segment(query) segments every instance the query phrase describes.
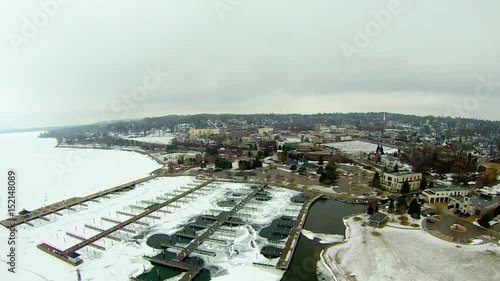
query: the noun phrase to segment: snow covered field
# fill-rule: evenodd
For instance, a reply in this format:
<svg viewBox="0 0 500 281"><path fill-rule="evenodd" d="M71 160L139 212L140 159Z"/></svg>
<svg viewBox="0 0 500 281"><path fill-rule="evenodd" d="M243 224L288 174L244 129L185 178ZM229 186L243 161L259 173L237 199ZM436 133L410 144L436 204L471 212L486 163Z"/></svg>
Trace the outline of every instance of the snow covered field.
<svg viewBox="0 0 500 281"><path fill-rule="evenodd" d="M347 141L345 142L326 143L321 145L323 146L332 147L340 150L346 153L351 154L367 153L376 151L377 145L375 144L359 141ZM388 147L384 147L384 152L387 153L391 154L397 151L397 149L392 149Z"/></svg>
<svg viewBox="0 0 500 281"><path fill-rule="evenodd" d="M157 136L137 137L123 137L126 139L133 140L150 143L161 144L170 144L172 139L173 139L176 137L172 135L173 136Z"/></svg>
<svg viewBox="0 0 500 281"><path fill-rule="evenodd" d="M387 227L375 230L382 235L377 237L372 234L373 227L362 227L360 222L355 222L351 217L347 222L349 227L347 232L348 242L331 247L323 256L323 263L330 264L338 279L339 280L351 280L347 277L352 273L356 275L356 280L448 280L452 281L463 280L500 280L500 272L497 268L500 264L500 247L496 245L457 245L436 238L422 230L406 230Z"/></svg>

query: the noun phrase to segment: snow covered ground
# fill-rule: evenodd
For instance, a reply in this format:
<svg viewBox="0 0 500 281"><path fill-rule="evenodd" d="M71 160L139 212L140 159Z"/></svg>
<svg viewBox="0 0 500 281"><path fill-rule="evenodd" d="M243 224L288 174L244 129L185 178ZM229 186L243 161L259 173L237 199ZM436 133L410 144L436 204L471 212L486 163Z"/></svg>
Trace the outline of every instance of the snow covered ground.
<svg viewBox="0 0 500 281"><path fill-rule="evenodd" d="M345 142L326 143L321 145L323 146L332 147L340 150L346 153L351 154L367 153L376 151L377 145L375 144L359 141L347 141ZM396 150L398 149L392 149L388 147L384 147L384 152L387 153L391 154L398 151Z"/></svg>
<svg viewBox="0 0 500 281"><path fill-rule="evenodd" d="M452 281L463 280L500 280L500 272L497 268L500 264L500 246L491 244L487 245L457 245L436 238L422 230L410 230L387 227L375 230L380 236L372 235L373 227L362 227L360 222L355 222L351 217L347 222L349 227L346 234L349 240L344 244L340 244L332 247L323 254L322 263L329 264L335 273L338 280L350 280L348 276L355 273L356 280L448 280Z"/></svg>
<svg viewBox="0 0 500 281"><path fill-rule="evenodd" d="M136 137L123 137L123 138L131 140L133 140L150 143L161 144L170 144L172 139L173 139L176 137L172 135L170 136L156 136Z"/></svg>

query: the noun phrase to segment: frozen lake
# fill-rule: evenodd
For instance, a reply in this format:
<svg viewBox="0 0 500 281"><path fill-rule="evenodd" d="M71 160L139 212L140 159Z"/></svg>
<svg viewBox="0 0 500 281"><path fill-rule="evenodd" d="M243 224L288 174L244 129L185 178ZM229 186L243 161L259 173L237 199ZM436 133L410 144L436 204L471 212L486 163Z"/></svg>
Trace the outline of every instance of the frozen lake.
<svg viewBox="0 0 500 281"><path fill-rule="evenodd" d="M13 169L18 173L17 206L19 210L23 208L30 209L36 208L68 198L86 195L143 177L161 166L153 160L138 153L113 150L56 148L56 140L38 138L39 132L32 133L0 134L0 171L4 176L9 169ZM6 193L0 193L1 208L0 219L6 214L5 201Z"/></svg>

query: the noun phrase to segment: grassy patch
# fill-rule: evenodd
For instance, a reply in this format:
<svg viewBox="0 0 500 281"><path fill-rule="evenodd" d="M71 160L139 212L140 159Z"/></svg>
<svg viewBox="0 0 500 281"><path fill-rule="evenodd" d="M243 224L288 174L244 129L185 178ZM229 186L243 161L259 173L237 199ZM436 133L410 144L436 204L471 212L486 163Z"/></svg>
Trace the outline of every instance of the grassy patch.
<svg viewBox="0 0 500 281"><path fill-rule="evenodd" d="M373 230L372 235L378 237L382 236L382 234L380 232L374 231Z"/></svg>
<svg viewBox="0 0 500 281"><path fill-rule="evenodd" d="M416 228L421 226L418 224L413 224L410 226L415 227L416 227Z"/></svg>
<svg viewBox="0 0 500 281"><path fill-rule="evenodd" d="M362 221L363 219L359 217L356 216L356 218L355 216L353 220L356 221Z"/></svg>

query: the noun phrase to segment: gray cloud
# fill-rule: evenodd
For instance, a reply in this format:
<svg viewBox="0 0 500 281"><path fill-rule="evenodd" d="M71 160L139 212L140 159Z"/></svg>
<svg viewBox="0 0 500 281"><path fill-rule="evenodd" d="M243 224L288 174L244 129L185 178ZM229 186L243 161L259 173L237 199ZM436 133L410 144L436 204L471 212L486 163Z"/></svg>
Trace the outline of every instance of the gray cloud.
<svg viewBox="0 0 500 281"><path fill-rule="evenodd" d="M368 22L373 21L371 13L386 9L388 1L329 1L323 0L301 1L272 0L268 1L243 1L220 19L213 5L214 1L177 0L137 2L68 1L27 43L20 44L17 53L9 41L11 34L22 35L23 18L31 19L41 8L37 1L25 2L7 0L0 12L0 58L0 128L77 124L120 118L120 114L110 109L112 104L141 84L147 67L157 65L169 75L128 113L130 118L169 114L190 114L204 112L239 112L310 113L319 112L390 111L415 114L443 114L451 110L456 115L452 105L473 95L480 76L493 75L493 81L500 81L500 40L496 34L500 21L496 14L500 7L499 1L466 2L446 1L401 1L402 11L392 19L349 64L339 46L342 42L353 44L357 28L363 30ZM471 117L500 120L496 105L500 103L499 88L475 110L468 112Z"/></svg>

